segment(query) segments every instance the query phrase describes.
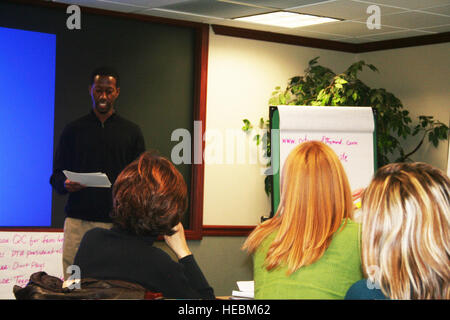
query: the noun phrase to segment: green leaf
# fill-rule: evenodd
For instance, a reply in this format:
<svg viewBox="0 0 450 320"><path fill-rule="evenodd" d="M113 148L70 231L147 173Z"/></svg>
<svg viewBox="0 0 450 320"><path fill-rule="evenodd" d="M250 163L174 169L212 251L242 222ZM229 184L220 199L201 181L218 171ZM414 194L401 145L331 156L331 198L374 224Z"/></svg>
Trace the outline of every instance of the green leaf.
<svg viewBox="0 0 450 320"><path fill-rule="evenodd" d="M256 141L256 145L259 145L261 141L260 138L260 134L256 134L258 135L255 135L254 140Z"/></svg>
<svg viewBox="0 0 450 320"><path fill-rule="evenodd" d="M379 71L375 66L371 64L367 64L368 67L373 71L379 72Z"/></svg>
<svg viewBox="0 0 450 320"><path fill-rule="evenodd" d="M259 128L263 129L265 124L265 122L263 118L261 117L260 119Z"/></svg>
<svg viewBox="0 0 450 320"><path fill-rule="evenodd" d="M243 131L248 132L251 128L252 130L252 126L249 120L248 119L244 119L243 122L244 122L244 126L242 128Z"/></svg>

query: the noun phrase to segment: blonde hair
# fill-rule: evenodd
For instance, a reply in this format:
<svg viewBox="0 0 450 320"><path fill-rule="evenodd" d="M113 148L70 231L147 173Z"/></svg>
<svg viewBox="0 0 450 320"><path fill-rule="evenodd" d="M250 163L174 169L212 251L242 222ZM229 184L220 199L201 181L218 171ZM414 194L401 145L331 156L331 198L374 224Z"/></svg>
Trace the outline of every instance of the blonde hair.
<svg viewBox="0 0 450 320"><path fill-rule="evenodd" d="M288 267L287 275L294 272L303 266L307 266L318 260L329 246L333 235L341 226L343 219L351 217L353 210L352 195L347 177L340 161L332 149L323 143L316 141L301 143L289 155L283 168L281 183L281 197L279 207L273 218L266 221L260 225L250 234L243 247L250 253L254 252L265 238L278 228L277 234L268 251L265 261L266 269L270 270L281 265Z"/></svg>
<svg viewBox="0 0 450 320"><path fill-rule="evenodd" d="M449 282L450 273L449 246L449 216L450 212L449 197L450 182L448 177L438 169L424 163L398 163L388 165L379 169L370 185L364 192L362 198L362 259L365 272L371 281L377 283L384 294L392 299L450 299Z"/></svg>

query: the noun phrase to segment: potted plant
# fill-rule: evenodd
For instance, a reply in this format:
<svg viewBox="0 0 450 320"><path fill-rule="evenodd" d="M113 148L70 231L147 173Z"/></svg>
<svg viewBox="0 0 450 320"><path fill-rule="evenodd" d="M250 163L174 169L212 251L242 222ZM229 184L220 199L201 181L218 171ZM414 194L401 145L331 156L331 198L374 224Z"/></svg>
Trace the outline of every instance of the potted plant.
<svg viewBox="0 0 450 320"><path fill-rule="evenodd" d="M437 147L440 141L448 139L449 127L430 116L422 115L418 116L418 123L413 126L409 112L395 95L382 88L371 88L358 78L359 72L366 68L378 72L376 66L360 61L354 63L342 73L337 74L330 69L318 64L319 57L310 60L303 76L296 76L289 79L287 88L276 87L269 101L269 105L296 105L325 106L370 106L376 110L377 142L377 158L379 167L391 162L399 162L412 161L411 157L427 140ZM265 136L256 135L255 139L258 146L262 142L267 157L270 157L270 137L266 131ZM405 150L401 143L409 137L420 135L419 143L411 150ZM249 119L244 119L243 131L249 132L254 128ZM269 121L260 118L259 128L268 129ZM266 193L270 194L270 180L267 175L265 182Z"/></svg>

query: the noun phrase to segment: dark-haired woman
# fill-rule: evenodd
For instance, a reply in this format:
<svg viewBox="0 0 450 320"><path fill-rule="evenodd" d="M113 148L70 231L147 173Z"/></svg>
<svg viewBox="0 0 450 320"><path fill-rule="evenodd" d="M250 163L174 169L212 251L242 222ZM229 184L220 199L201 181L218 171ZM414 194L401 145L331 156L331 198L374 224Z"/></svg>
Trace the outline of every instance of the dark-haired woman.
<svg viewBox="0 0 450 320"><path fill-rule="evenodd" d="M111 280L123 280L139 284L151 291L162 293L165 298L193 299L214 299L214 293L196 262L186 242L183 226L180 222L183 214L187 207L187 188L183 178L171 162L164 158L145 151L140 157L125 168L118 177L113 188L113 210L111 215L114 227L110 230L97 228L86 233L76 255L74 264L80 267L81 277ZM166 252L152 245L159 235L164 235L165 242L178 258L178 262L174 261Z"/></svg>

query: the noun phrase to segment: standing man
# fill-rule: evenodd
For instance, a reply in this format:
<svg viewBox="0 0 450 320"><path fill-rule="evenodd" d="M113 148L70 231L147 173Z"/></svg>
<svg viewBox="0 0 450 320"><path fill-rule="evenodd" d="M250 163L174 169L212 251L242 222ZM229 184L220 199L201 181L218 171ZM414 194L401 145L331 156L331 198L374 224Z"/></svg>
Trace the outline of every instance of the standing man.
<svg viewBox="0 0 450 320"><path fill-rule="evenodd" d="M123 168L137 158L145 149L144 139L140 127L118 115L113 105L120 94L119 75L113 70L105 67L96 69L92 74L89 92L92 98L92 112L68 124L62 134L55 155L53 173L50 179L51 184L59 194L69 194L65 209L66 217L64 225L63 264L63 270L64 278L67 278L67 268L72 264L80 242L85 233L89 230L96 227L110 228L112 226L109 214L112 207L112 188L104 188L86 187L78 183L67 179L61 170L66 170L83 173L94 172L105 172L112 184Z"/></svg>

